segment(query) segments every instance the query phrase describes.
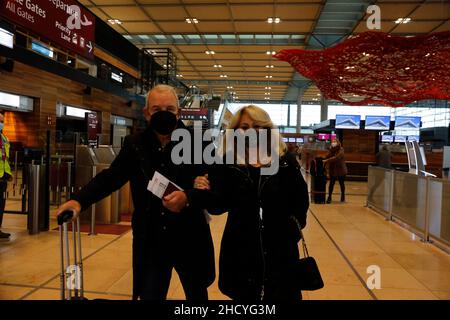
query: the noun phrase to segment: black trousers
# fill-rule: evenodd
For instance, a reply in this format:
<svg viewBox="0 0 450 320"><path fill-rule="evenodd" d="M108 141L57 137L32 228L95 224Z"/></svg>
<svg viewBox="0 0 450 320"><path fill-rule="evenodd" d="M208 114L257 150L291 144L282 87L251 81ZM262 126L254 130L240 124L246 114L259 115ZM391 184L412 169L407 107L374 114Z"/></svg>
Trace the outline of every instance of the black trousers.
<svg viewBox="0 0 450 320"><path fill-rule="evenodd" d="M182 240L177 235L175 230L168 230L152 241L150 240L133 240L133 299L161 301L166 300L173 269L177 272L187 300L196 301L208 301L207 283L199 272L198 259L195 255L195 249L190 254L186 253L187 249L183 245Z"/></svg>
<svg viewBox="0 0 450 320"><path fill-rule="evenodd" d="M3 219L3 215L5 207L6 201L6 200L7 180L0 178L0 227L1 227Z"/></svg>
<svg viewBox="0 0 450 320"><path fill-rule="evenodd" d="M168 261L160 261L156 263L147 264L142 281L140 299L143 300L151 300L162 301L166 299L170 283L173 267L178 274L187 300L196 301L208 301L208 296L207 287L192 278L191 274L181 265L177 264L174 265Z"/></svg>
<svg viewBox="0 0 450 320"><path fill-rule="evenodd" d="M341 192L341 196L344 196L345 194L345 186L344 182L345 180L345 176L330 176L329 189L329 196L327 196L331 199L334 187L334 185L337 179L339 181Z"/></svg>

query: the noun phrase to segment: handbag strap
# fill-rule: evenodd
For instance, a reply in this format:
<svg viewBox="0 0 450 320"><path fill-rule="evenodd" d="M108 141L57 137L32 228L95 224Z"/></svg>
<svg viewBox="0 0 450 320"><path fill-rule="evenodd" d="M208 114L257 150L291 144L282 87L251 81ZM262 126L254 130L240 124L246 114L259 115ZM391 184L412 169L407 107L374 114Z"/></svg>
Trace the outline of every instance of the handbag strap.
<svg viewBox="0 0 450 320"><path fill-rule="evenodd" d="M291 216L291 217L295 222L297 225L299 233L300 233L302 244L303 253L305 258L308 257L309 257L309 255L305 239L304 234L303 234L301 226L299 222L296 218L295 216Z"/></svg>
<svg viewBox="0 0 450 320"><path fill-rule="evenodd" d="M300 230L302 245L303 253L305 258L308 257L309 257L309 255L305 239L302 231Z"/></svg>

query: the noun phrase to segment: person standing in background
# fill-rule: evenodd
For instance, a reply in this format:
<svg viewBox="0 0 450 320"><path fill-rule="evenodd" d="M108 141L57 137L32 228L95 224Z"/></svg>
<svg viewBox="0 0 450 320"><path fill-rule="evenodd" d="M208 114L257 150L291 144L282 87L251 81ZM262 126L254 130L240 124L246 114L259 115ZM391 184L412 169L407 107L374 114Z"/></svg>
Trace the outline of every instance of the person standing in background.
<svg viewBox="0 0 450 320"><path fill-rule="evenodd" d="M392 155L390 151L387 146L388 145L383 145L381 149L376 155L377 166L382 167L387 169L391 169L392 167Z"/></svg>
<svg viewBox="0 0 450 320"><path fill-rule="evenodd" d="M338 180L340 185L341 191L341 202L345 202L345 186L344 181L347 174L347 168L344 155L344 150L340 143L338 139L332 139L331 147L328 154L323 162L327 168L329 175L330 179L329 188L329 194L326 202L330 204L332 200L332 196L334 185L336 180Z"/></svg>
<svg viewBox="0 0 450 320"><path fill-rule="evenodd" d="M11 169L9 163L9 156L10 144L8 138L4 135L3 131L4 125L4 114L0 111L0 137L1 135L0 144L1 151L0 168L0 229L2 225L4 209L5 209L6 200L7 182L11 180L12 176ZM0 231L0 240L9 240L11 234Z"/></svg>
<svg viewBox="0 0 450 320"><path fill-rule="evenodd" d="M383 145L380 151L376 154L376 158L377 166L384 168L389 170L392 169L392 155L390 151L387 146L388 145ZM369 185L369 190L368 197L372 202L375 193L385 180L384 179L384 175L376 174L372 176L374 181L372 186Z"/></svg>

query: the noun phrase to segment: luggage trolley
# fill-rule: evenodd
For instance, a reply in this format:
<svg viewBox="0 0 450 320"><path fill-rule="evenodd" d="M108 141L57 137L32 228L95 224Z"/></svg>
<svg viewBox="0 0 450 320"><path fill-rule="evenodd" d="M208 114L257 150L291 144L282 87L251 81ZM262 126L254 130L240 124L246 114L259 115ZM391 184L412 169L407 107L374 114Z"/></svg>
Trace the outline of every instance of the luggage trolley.
<svg viewBox="0 0 450 320"><path fill-rule="evenodd" d="M83 275L83 269L81 245L80 220L78 217L75 221L71 221L74 213L71 211L63 211L57 218L60 235L60 249L61 271L60 278L61 300L87 300L84 296ZM69 235L68 225L69 221L72 223L73 243L73 265L70 264Z"/></svg>

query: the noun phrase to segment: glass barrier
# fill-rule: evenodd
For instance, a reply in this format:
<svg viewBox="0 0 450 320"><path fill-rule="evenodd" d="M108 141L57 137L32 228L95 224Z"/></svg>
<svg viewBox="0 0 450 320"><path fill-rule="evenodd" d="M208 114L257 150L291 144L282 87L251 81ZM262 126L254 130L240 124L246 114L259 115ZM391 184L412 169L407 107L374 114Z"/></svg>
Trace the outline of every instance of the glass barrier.
<svg viewBox="0 0 450 320"><path fill-rule="evenodd" d="M429 182L428 201L428 225L429 235L433 237L441 240L448 245L450 244L450 181L440 179L430 178Z"/></svg>
<svg viewBox="0 0 450 320"><path fill-rule="evenodd" d="M425 233L426 196L427 188L427 179L424 177L398 171L394 171L394 183L392 209L392 215L399 218L414 228Z"/></svg>
<svg viewBox="0 0 450 320"><path fill-rule="evenodd" d="M368 190L367 203L387 213L391 213L391 187L393 176L393 171L384 169L380 167L369 166L368 186Z"/></svg>
<svg viewBox="0 0 450 320"><path fill-rule="evenodd" d="M369 166L367 205L376 209L386 215L397 218L423 236L423 238L428 242L430 237L438 241L437 246L444 245L444 250L449 250L450 242L450 180L419 176L412 174L394 170L389 170L382 168Z"/></svg>

